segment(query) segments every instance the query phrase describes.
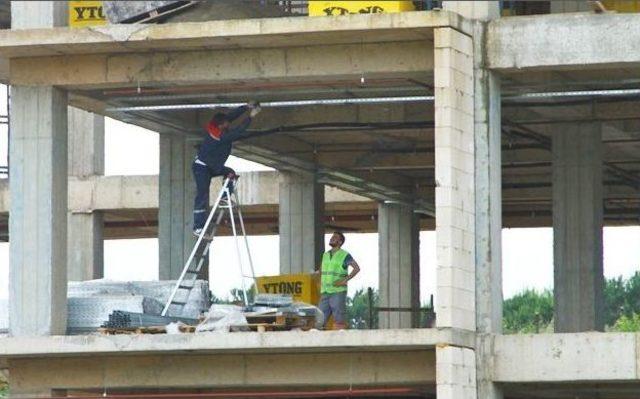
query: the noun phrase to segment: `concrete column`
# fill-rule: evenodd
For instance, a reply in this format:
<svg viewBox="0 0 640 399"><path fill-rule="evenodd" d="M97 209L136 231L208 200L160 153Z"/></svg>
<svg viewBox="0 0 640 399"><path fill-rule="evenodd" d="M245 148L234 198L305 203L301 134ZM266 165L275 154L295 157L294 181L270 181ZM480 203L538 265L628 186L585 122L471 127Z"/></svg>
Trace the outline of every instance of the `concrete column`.
<svg viewBox="0 0 640 399"><path fill-rule="evenodd" d="M64 334L66 330L67 234L67 97L66 92L50 87L34 87L12 86L10 155L11 163L10 193L11 199L9 231L10 235L10 330L12 335L45 335Z"/></svg>
<svg viewBox="0 0 640 399"><path fill-rule="evenodd" d="M551 13L564 13L579 12L592 11L591 7L588 1L578 0L555 0L550 2L550 9Z"/></svg>
<svg viewBox="0 0 640 399"><path fill-rule="evenodd" d="M69 213L68 220L68 281L81 281L104 277L104 254L103 231L104 225L102 212L89 210L85 213ZM81 179L104 174L104 117L69 106L68 114L69 148L68 171L70 176Z"/></svg>
<svg viewBox="0 0 640 399"><path fill-rule="evenodd" d="M475 353L472 349L452 346L436 346L436 397L439 399L474 399L480 396L476 396L476 364Z"/></svg>
<svg viewBox="0 0 640 399"><path fill-rule="evenodd" d="M471 38L451 28L435 29L434 39L435 49L435 162L436 188L437 299L437 327L451 327L472 331L476 330L475 289L475 201L474 173L475 163L474 152L474 97L473 44Z"/></svg>
<svg viewBox="0 0 640 399"><path fill-rule="evenodd" d="M161 135L160 140L159 208L159 257L160 265L159 276L160 280L177 279L182 271L185 262L195 243L195 239L192 233L193 223L193 203L195 195L195 184L191 170L191 164L195 156L195 143L182 138L168 135ZM203 270L199 278L208 279L208 265Z"/></svg>
<svg viewBox="0 0 640 399"><path fill-rule="evenodd" d="M324 227L323 223L324 203L324 186L317 183L316 177L312 174L300 174L291 172L279 171L279 222L280 256L280 274L308 273L314 271L320 260L324 247Z"/></svg>
<svg viewBox="0 0 640 399"><path fill-rule="evenodd" d="M380 204L378 208L379 260L379 277L380 307L392 307L411 308L416 310L420 307L419 278L419 222L418 217L409 206L395 204ZM419 322L418 313L400 311L390 312L385 311L379 313L379 328L406 328L417 327Z"/></svg>
<svg viewBox="0 0 640 399"><path fill-rule="evenodd" d="M68 6L66 1L11 1L11 29L28 29L54 27L66 26L68 23Z"/></svg>
<svg viewBox="0 0 640 399"><path fill-rule="evenodd" d="M492 381L493 359L493 334L502 334L502 251L501 247L502 219L501 152L501 102L500 79L497 74L484 68L484 45L485 24L476 21L474 25L474 77L475 171L475 232L476 266L476 330L477 397L485 399L499 399L503 398L502 389Z"/></svg>
<svg viewBox="0 0 640 399"><path fill-rule="evenodd" d="M15 336L64 334L66 330L67 242L67 92L51 87L35 87L13 86L10 111L11 137L9 150L11 165L10 194L11 198L9 232L10 236L9 303L10 333ZM11 4L12 29L42 28L67 25L67 2L39 1L16 1Z"/></svg>
<svg viewBox="0 0 640 399"><path fill-rule="evenodd" d="M442 1L442 7L443 9L457 13L468 19L472 19L484 21L500 17L500 10L499 1Z"/></svg>
<svg viewBox="0 0 640 399"><path fill-rule="evenodd" d="M553 160L553 203L555 328L555 332L578 332L604 329L603 298L604 283L602 257L603 200L601 125L594 123L578 123L559 126L552 134Z"/></svg>

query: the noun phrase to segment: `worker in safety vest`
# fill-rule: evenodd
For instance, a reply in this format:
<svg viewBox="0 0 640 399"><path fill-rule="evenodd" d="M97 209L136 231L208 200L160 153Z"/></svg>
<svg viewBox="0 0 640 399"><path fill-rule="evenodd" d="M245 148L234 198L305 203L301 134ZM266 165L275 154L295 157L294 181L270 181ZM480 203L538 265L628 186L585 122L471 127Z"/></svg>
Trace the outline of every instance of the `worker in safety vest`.
<svg viewBox="0 0 640 399"><path fill-rule="evenodd" d="M200 236L208 215L210 182L213 177L220 176L232 178L229 188L232 193L237 175L233 169L224 166L231 153L233 142L247 136L246 130L255 116L261 111L259 103L253 102L246 106L242 106L227 113L216 113L206 127L207 134L200 146L197 156L192 165L192 169L197 188L197 192L194 202L194 219L193 232L195 236ZM205 234L204 239L212 239Z"/></svg>
<svg viewBox="0 0 640 399"><path fill-rule="evenodd" d="M360 270L359 266L350 254L341 248L345 241L344 235L336 230L331 237L329 243L331 249L323 254L320 272L321 274L321 296L319 307L324 314L325 325L330 316L333 315L334 325L335 329L346 329L346 308L347 286L348 281L357 275ZM351 272L348 271L350 265Z"/></svg>

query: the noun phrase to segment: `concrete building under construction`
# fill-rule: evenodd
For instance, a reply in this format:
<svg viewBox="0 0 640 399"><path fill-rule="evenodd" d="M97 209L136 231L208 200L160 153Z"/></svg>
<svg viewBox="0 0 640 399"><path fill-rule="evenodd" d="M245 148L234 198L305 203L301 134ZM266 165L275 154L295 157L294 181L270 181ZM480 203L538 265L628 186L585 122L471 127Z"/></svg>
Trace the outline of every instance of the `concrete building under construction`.
<svg viewBox="0 0 640 399"><path fill-rule="evenodd" d="M424 1L412 12L307 16L304 2L215 2L226 12L199 12L200 2L158 24L128 23L82 28L68 27L68 3L59 1L0 2L0 81L11 85L9 183L0 183L1 230L10 243L10 337L0 338L0 367L8 371L12 397L99 397L303 397L390 396L436 398L637 398L640 394L640 334L604 332L602 226L637 225L640 196L640 108L637 103L640 74L640 15L626 12L635 2ZM436 328L419 328L410 311L381 311L379 330L221 333L167 335L65 336L67 282L102 277L102 241L106 238L159 237L159 279L176 279L193 244L191 232L193 147L217 104L242 103L255 99L265 103L288 102L288 107L265 107L251 128L264 134L237 143L234 154L278 170L242 177L248 229L251 234L279 233L281 274L311 272L322 251L325 225L379 233L379 283L381 307L418 308L418 231L436 229L437 260ZM554 227L555 334L502 335L501 227ZM104 116L160 132L160 172L158 177L104 176Z"/></svg>

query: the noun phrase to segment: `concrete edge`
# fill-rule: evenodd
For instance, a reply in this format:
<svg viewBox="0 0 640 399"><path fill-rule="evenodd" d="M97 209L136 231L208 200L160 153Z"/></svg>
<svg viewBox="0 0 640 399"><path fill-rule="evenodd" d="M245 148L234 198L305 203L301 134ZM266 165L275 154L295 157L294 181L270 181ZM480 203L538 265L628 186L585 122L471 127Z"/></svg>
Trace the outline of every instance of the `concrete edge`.
<svg viewBox="0 0 640 399"><path fill-rule="evenodd" d="M451 27L471 37L473 31L472 22L455 13L445 10L435 10L385 14L358 14L336 17L293 17L170 23L158 25L109 25L100 27L80 28L61 27L44 29L0 30L0 55L10 58L13 50L32 51L34 56L60 55L53 47L62 45L71 50L68 54L93 54L105 52L132 52L139 49L159 51L163 49L163 42L172 43L167 45L175 48L175 42L180 41L186 45L191 41L210 38L218 38L223 41L220 49L238 47L232 43L233 38L303 34L351 33L361 31L375 32L376 31L429 29L443 27ZM344 18L343 23L337 24L334 18ZM360 39L354 36L353 43L360 43ZM125 42L126 46L112 47ZM90 51L86 45L91 45Z"/></svg>
<svg viewBox="0 0 640 399"><path fill-rule="evenodd" d="M156 353L165 354L197 351L201 353L272 353L313 352L317 353L374 351L379 352L400 350L431 349L437 345L446 344L468 347L475 339L473 333L457 331L449 329L393 329L391 330L359 330L322 332L318 331L301 332L297 331L283 332L206 333L200 334L158 335L95 335L73 336L25 337L12 337L0 338L0 360L12 358L54 356L90 356L99 354L118 355L142 353L146 355Z"/></svg>

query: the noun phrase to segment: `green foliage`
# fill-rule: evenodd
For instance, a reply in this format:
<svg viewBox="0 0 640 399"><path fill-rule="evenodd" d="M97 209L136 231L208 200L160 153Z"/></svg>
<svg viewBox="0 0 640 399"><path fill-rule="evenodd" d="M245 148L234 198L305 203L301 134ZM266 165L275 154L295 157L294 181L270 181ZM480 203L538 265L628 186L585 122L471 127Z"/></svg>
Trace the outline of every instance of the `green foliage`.
<svg viewBox="0 0 640 399"><path fill-rule="evenodd" d="M604 292L605 302L605 321L608 326L614 326L621 317L625 315L627 319L632 319L635 314L640 314L640 272L637 272L625 281L620 277L607 280L605 286Z"/></svg>
<svg viewBox="0 0 640 399"><path fill-rule="evenodd" d="M551 331L553 314L553 293L550 289L540 293L533 290L526 290L510 299L504 301L503 325L505 333L533 333ZM640 331L640 271L626 279L619 277L606 280L603 294L604 302L605 323L608 331L633 332Z"/></svg>
<svg viewBox="0 0 640 399"><path fill-rule="evenodd" d="M630 316L622 315L615 323L611 328L610 331L623 332L635 332L640 331L640 314L635 314Z"/></svg>
<svg viewBox="0 0 640 399"><path fill-rule="evenodd" d="M553 293L549 290L539 291L528 289L504 301L503 310L503 328L505 333L540 333L548 330L553 318Z"/></svg>
<svg viewBox="0 0 640 399"><path fill-rule="evenodd" d="M372 304L368 303L370 302L368 291L364 289L357 290L353 297L347 297L347 315L349 322L349 328L354 329L378 329L378 312L373 310L379 305L379 296L377 290L372 290L372 296L371 300Z"/></svg>
<svg viewBox="0 0 640 399"><path fill-rule="evenodd" d="M0 373L0 398L5 398L9 396L9 386L2 373Z"/></svg>

